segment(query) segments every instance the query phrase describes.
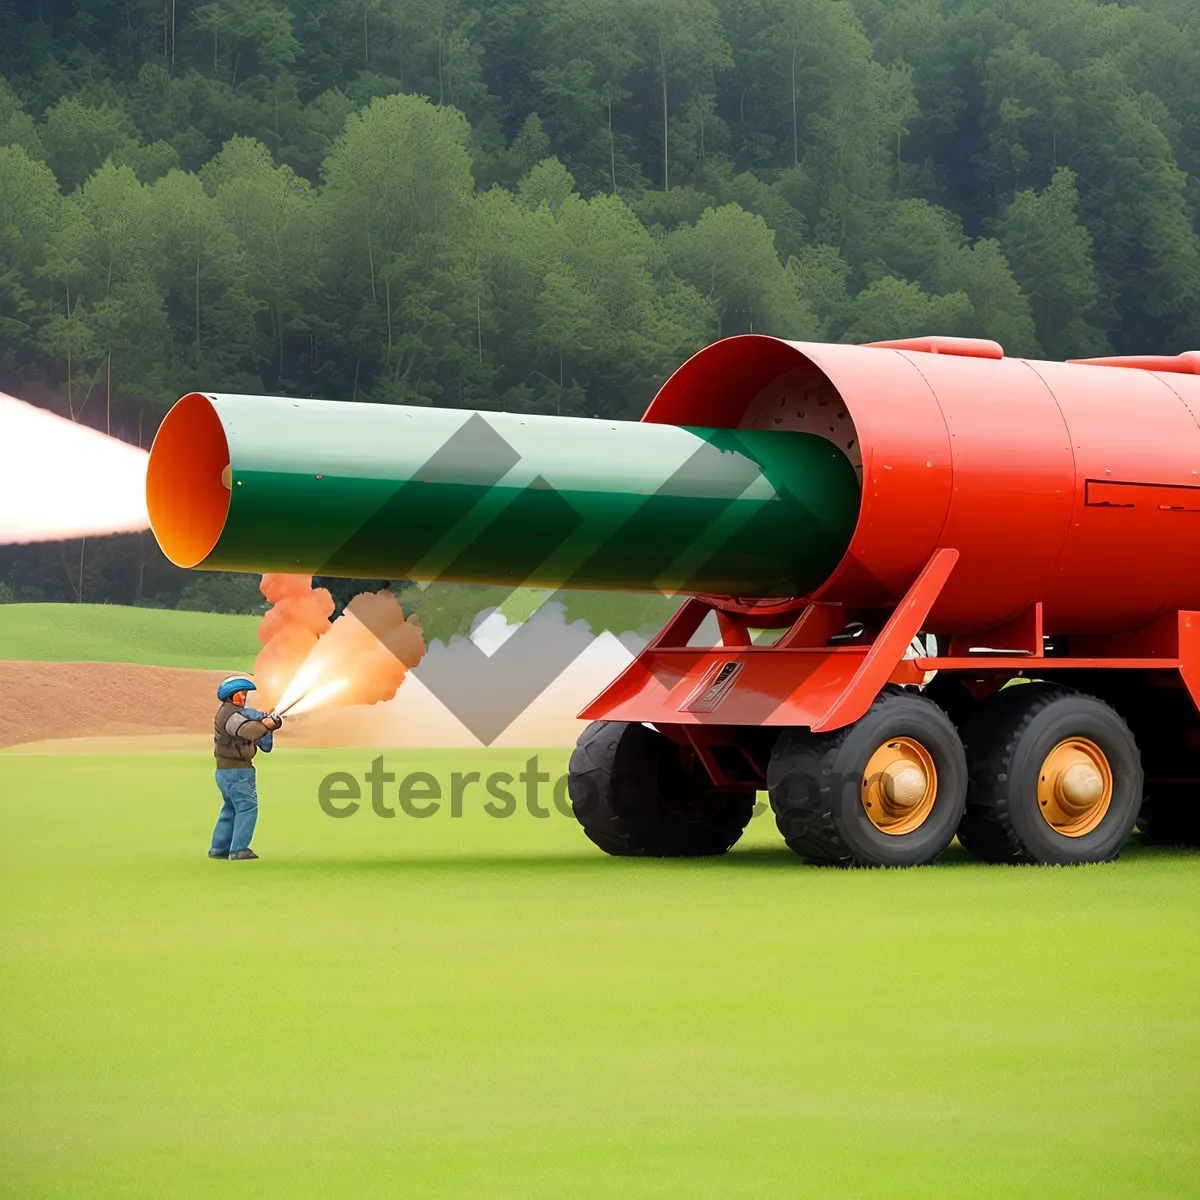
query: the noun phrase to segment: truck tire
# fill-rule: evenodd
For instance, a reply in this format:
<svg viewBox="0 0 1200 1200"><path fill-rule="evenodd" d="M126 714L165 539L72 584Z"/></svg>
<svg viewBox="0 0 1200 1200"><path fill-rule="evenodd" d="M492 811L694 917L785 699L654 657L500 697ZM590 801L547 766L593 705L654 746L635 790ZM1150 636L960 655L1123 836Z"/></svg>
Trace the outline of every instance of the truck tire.
<svg viewBox="0 0 1200 1200"><path fill-rule="evenodd" d="M1134 826L1142 799L1143 773L1138 747L1126 723L1113 708L1096 698L1055 684L1032 683L996 692L979 709L964 732L970 780L966 810L958 832L960 842L971 854L988 862L1070 865L1114 860L1119 855Z"/></svg>
<svg viewBox="0 0 1200 1200"><path fill-rule="evenodd" d="M1200 846L1200 783L1153 785L1143 802L1137 821L1137 826L1145 841L1155 845Z"/></svg>
<svg viewBox="0 0 1200 1200"><path fill-rule="evenodd" d="M750 790L715 787L692 751L642 724L597 720L583 731L569 761L568 790L574 813L589 839L611 856L698 857L725 854L740 837L753 812L755 793Z"/></svg>
<svg viewBox="0 0 1200 1200"><path fill-rule="evenodd" d="M890 688L880 695L861 719L833 733L814 733L804 728L784 729L774 747L767 772L769 796L779 830L789 847L808 862L844 866L909 866L929 863L951 843L963 812L968 779L963 747L952 721L940 707L920 694Z"/></svg>
<svg viewBox="0 0 1200 1200"><path fill-rule="evenodd" d="M1152 685L1129 671L1093 672L1094 682L1077 681L1081 689L1100 697L1118 711L1129 726L1140 751L1145 780L1145 793L1137 824L1145 843L1184 846L1200 844L1200 753L1194 748L1200 735L1200 716L1185 686Z"/></svg>

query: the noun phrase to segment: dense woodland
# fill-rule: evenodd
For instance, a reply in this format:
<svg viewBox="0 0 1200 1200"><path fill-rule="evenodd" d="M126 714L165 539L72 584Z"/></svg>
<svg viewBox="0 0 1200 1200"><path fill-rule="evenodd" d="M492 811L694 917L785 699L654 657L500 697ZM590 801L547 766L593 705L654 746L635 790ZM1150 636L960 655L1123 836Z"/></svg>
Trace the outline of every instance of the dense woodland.
<svg viewBox="0 0 1200 1200"><path fill-rule="evenodd" d="M1026 357L1169 351L1200 346L1200 22L1196 0L476 0L85 0L41 0L0 5L0 388L146 445L167 405L189 388L634 418L673 366L708 341L747 330L852 342L929 332L990 336ZM175 604L189 578L167 567L144 538L9 551L0 558L0 597ZM225 608L253 601L211 579L192 586L182 603Z"/></svg>

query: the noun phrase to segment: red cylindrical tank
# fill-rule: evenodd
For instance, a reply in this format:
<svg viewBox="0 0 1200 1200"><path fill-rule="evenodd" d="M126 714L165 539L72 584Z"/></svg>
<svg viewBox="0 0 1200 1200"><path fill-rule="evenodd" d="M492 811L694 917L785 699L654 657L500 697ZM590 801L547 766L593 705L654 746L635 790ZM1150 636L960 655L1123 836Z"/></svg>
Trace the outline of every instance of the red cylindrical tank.
<svg viewBox="0 0 1200 1200"><path fill-rule="evenodd" d="M978 632L1000 625L1041 601L1046 633L1114 634L1139 629L1169 610L1200 609L1200 381L1190 357L1156 360L1135 368L1008 359L994 342L927 339L873 346L800 343L753 335L722 340L695 355L666 382L643 419L678 424L810 430L840 444L863 473L862 507L850 551L813 597L856 607L894 606L938 548L955 548L961 556L926 623L930 630L946 634Z"/></svg>

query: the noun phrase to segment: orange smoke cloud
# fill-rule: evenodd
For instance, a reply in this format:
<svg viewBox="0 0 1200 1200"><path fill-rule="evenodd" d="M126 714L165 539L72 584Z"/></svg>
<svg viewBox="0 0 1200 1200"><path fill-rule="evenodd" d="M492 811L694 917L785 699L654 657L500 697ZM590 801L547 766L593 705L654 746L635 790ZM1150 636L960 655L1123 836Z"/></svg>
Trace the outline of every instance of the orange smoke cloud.
<svg viewBox="0 0 1200 1200"><path fill-rule="evenodd" d="M280 701L287 686L315 648L319 638L329 632L335 604L327 588L313 588L310 576L266 573L262 578L260 591L272 606L265 614L258 630L258 637L263 646L255 662L255 681L258 686L258 707L272 708Z"/></svg>
<svg viewBox="0 0 1200 1200"><path fill-rule="evenodd" d="M418 617L405 617L396 597L389 591L359 594L348 604L343 614L330 624L329 616L335 606L327 589L313 589L309 576L267 575L260 588L274 607L266 613L258 634L265 645L256 662L256 679L264 703L283 708L295 702L297 711L310 707L320 688L320 707L370 704L389 700L395 695L409 669L419 662L426 649Z"/></svg>

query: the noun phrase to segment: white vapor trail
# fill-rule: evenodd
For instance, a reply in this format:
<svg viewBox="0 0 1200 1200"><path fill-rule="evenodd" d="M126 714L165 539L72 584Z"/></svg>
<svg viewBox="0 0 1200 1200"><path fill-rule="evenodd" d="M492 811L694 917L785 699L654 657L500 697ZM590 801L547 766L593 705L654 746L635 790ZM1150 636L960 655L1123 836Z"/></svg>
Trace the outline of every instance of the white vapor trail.
<svg viewBox="0 0 1200 1200"><path fill-rule="evenodd" d="M140 531L149 527L145 493L148 452L0 392L0 544L44 541Z"/></svg>

